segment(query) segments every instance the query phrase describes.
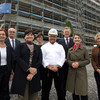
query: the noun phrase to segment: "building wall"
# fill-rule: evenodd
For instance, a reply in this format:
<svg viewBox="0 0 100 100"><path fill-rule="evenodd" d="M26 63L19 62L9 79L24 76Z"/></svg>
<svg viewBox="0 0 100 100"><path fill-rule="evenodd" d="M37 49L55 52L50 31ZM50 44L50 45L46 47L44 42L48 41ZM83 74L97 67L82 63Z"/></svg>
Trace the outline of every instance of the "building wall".
<svg viewBox="0 0 100 100"><path fill-rule="evenodd" d="M1 0L1 3L11 3L12 5L12 13L10 14L0 14L0 20L1 26L6 28L7 29L10 27L15 27L18 31L18 36L22 36L25 30L30 28L34 30L34 31L39 30L37 31L42 31L45 36L46 37L47 37L47 33L50 28L56 28L59 32L59 38L57 39L61 39L63 37L62 32L62 31L65 26L66 21L70 21L72 24L74 29L74 33L78 33L82 35L83 39L83 43L86 45L88 50L90 51L95 43L94 38L95 34L100 31L100 4L98 0L96 3L92 2L94 0Z"/></svg>

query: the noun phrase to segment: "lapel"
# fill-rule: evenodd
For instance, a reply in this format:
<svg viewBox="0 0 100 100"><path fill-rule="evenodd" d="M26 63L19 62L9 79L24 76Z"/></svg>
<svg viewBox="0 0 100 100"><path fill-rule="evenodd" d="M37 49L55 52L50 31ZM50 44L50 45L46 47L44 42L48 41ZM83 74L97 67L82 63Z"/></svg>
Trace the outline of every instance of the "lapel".
<svg viewBox="0 0 100 100"><path fill-rule="evenodd" d="M8 57L10 57L9 54L10 53L9 50L8 45L6 49L7 57L7 64L8 62Z"/></svg>
<svg viewBox="0 0 100 100"><path fill-rule="evenodd" d="M17 45L17 40L15 38L15 49Z"/></svg>
<svg viewBox="0 0 100 100"><path fill-rule="evenodd" d="M64 43L62 43L65 49L68 49L66 43L65 44L65 40L64 38L62 42Z"/></svg>
<svg viewBox="0 0 100 100"><path fill-rule="evenodd" d="M10 42L9 38L7 38L6 42L8 45L8 46L12 47Z"/></svg>
<svg viewBox="0 0 100 100"><path fill-rule="evenodd" d="M71 49L72 52L70 53L73 54L75 56L77 56L75 57L79 60L82 58L81 53L83 48L82 46L76 50L73 50L73 46ZM80 50L81 52L79 52ZM78 52L78 53L77 54L77 52ZM80 56L79 57L79 55L80 55Z"/></svg>

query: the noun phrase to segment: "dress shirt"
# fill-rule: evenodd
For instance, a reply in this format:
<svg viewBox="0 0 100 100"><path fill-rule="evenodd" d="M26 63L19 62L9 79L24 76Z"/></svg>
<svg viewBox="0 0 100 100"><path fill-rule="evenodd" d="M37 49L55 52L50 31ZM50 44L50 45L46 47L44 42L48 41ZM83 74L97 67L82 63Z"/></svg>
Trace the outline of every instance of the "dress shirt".
<svg viewBox="0 0 100 100"><path fill-rule="evenodd" d="M67 38L68 39L68 43L67 42L67 41L65 37L64 39L66 44L66 46L70 41L70 37Z"/></svg>
<svg viewBox="0 0 100 100"><path fill-rule="evenodd" d="M7 65L7 56L6 47L4 48L0 48L0 55L1 53L0 58L1 62L0 60L1 64L0 65L3 66L3 65Z"/></svg>
<svg viewBox="0 0 100 100"><path fill-rule="evenodd" d="M49 41L48 43L44 44L41 48L43 56L43 60L42 63L45 68L47 67L45 66L52 65L60 65L62 67L65 61L65 52L63 46L59 44L56 42L53 44L52 45Z"/></svg>
<svg viewBox="0 0 100 100"><path fill-rule="evenodd" d="M14 49L15 47L15 39L14 39L9 38L10 42L10 43L13 49L12 39L13 40L14 40Z"/></svg>

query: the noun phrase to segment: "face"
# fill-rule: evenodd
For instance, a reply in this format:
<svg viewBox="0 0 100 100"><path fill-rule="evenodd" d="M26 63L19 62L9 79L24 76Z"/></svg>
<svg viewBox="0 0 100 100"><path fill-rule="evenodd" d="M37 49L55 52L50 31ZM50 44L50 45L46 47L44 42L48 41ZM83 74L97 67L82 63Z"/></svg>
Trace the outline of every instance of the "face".
<svg viewBox="0 0 100 100"><path fill-rule="evenodd" d="M75 35L73 40L75 44L75 45L79 45L81 41L81 38L77 35Z"/></svg>
<svg viewBox="0 0 100 100"><path fill-rule="evenodd" d="M50 33L49 37L49 41L52 45L53 44L55 43L57 39L57 35L51 35Z"/></svg>
<svg viewBox="0 0 100 100"><path fill-rule="evenodd" d="M13 28L12 28L8 30L8 36L12 39L14 39L16 35L16 30Z"/></svg>
<svg viewBox="0 0 100 100"><path fill-rule="evenodd" d="M37 39L37 40L40 44L43 40L43 36L39 36Z"/></svg>
<svg viewBox="0 0 100 100"><path fill-rule="evenodd" d="M96 41L99 46L100 44L100 36L98 36Z"/></svg>
<svg viewBox="0 0 100 100"><path fill-rule="evenodd" d="M71 33L70 30L71 29L64 29L63 32L64 37L67 38L69 37Z"/></svg>
<svg viewBox="0 0 100 100"><path fill-rule="evenodd" d="M6 33L4 31L0 31L0 39L1 43L3 41L5 41L6 37Z"/></svg>
<svg viewBox="0 0 100 100"><path fill-rule="evenodd" d="M34 39L34 35L32 33L28 33L25 37L26 42L28 42L32 43Z"/></svg>

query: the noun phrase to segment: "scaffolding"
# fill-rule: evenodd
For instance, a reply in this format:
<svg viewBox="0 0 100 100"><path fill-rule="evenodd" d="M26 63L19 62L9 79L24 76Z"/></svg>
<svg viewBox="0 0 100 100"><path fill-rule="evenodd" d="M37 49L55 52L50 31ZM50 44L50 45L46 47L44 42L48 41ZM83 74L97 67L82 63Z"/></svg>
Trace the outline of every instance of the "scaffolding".
<svg viewBox="0 0 100 100"><path fill-rule="evenodd" d="M95 43L94 39L94 35L98 32L100 31L100 6L94 3L90 0L0 0L0 3L11 3L12 7L11 14L0 14L0 24L2 28L3 26L6 30L10 27L13 27L17 29L18 33L17 36L23 36L24 31L29 28L35 31L37 30L42 32L46 38L47 40L47 33L50 28L56 28L59 32L59 34L58 39L59 39L63 38L62 31L64 27L67 20L71 22L74 29L74 32L77 33L81 34L83 38L84 45L88 46L88 49L92 50L91 49ZM100 2L98 1L97 1L95 2Z"/></svg>

